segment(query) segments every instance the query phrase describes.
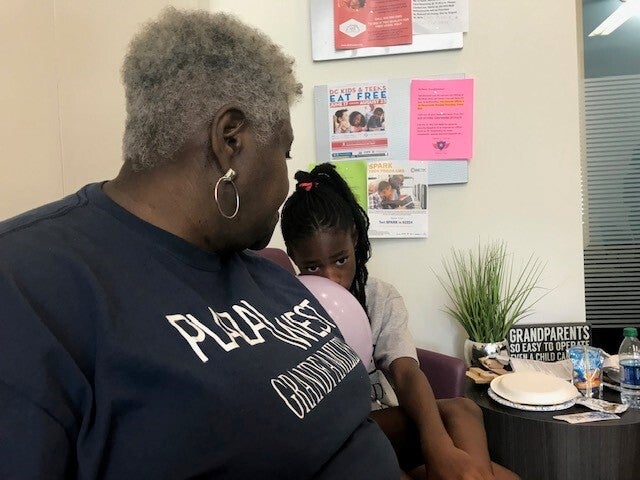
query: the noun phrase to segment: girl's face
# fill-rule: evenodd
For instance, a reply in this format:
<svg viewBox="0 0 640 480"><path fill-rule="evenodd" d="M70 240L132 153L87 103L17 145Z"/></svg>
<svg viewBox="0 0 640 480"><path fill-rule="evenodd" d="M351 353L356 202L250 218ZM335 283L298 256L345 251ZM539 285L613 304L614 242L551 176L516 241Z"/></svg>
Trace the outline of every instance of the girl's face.
<svg viewBox="0 0 640 480"><path fill-rule="evenodd" d="M356 267L355 250L355 232L340 230L333 228L318 231L312 236L299 242L289 249L289 254L299 269L301 275L315 275L327 278L339 284L346 289L350 288L355 276Z"/></svg>

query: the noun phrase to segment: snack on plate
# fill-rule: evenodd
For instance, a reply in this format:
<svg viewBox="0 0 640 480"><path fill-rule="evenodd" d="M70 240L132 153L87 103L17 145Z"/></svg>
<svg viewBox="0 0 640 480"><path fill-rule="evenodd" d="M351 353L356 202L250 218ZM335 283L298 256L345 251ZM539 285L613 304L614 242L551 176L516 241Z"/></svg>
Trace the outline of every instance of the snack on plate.
<svg viewBox="0 0 640 480"><path fill-rule="evenodd" d="M478 367L471 367L466 371L466 376L472 379L477 384L487 384L491 382L495 378L500 376L496 373L484 370Z"/></svg>

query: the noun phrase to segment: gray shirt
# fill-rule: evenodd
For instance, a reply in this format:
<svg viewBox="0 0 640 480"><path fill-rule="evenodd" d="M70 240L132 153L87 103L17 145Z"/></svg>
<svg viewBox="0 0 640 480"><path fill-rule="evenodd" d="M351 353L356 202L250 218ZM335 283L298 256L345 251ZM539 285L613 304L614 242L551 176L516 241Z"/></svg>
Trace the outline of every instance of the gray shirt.
<svg viewBox="0 0 640 480"><path fill-rule="evenodd" d="M377 409L386 406L398 406L398 401L384 373L388 374L391 363L395 360L402 357L408 357L418 361L415 345L408 327L408 313L403 300L398 291L390 284L373 277L369 277L365 288L367 303L367 308L370 320L374 347L372 363L369 368L371 385L372 408Z"/></svg>

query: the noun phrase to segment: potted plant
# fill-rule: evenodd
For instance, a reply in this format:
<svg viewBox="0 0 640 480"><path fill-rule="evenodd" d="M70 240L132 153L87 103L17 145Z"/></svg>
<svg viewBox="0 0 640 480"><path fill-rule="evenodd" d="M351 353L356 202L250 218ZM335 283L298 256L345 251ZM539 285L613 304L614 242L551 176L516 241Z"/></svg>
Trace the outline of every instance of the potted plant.
<svg viewBox="0 0 640 480"><path fill-rule="evenodd" d="M543 269L542 263L531 255L520 271L515 271L513 259L507 252L506 244L500 240L483 246L479 244L476 250L461 251L453 249L450 259L443 260L445 277L438 277L452 303L444 309L452 317L464 328L468 336L464 348L465 360L468 366L475 365L479 366L478 358L506 350L508 331L514 324L532 312L532 306L542 297L529 301L531 295L537 284Z"/></svg>

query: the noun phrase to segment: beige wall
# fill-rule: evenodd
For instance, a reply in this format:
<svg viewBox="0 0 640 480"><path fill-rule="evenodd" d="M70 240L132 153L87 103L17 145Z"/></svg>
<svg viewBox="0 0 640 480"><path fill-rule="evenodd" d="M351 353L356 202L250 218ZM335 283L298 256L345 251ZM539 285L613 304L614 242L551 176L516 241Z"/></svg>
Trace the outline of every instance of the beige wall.
<svg viewBox="0 0 640 480"><path fill-rule="evenodd" d="M11 1L5 2L0 20L0 127L0 218L60 197L63 193L59 119L54 38L53 2Z"/></svg>
<svg viewBox="0 0 640 480"><path fill-rule="evenodd" d="M476 80L475 154L470 166L470 182L466 185L433 187L430 192L430 238L422 240L374 240L370 273L393 282L404 296L411 315L411 328L419 345L448 353L460 353L464 333L441 311L446 298L432 271L441 272L440 260L453 247L470 247L480 239L505 239L518 259L536 253L547 265L542 283L551 290L538 305L530 322L584 321L584 293L580 199L579 80L576 8L575 1L537 0L470 2L470 32L465 35L463 50L314 63L311 59L308 2L297 0L199 0L172 3L186 6L210 4L213 9L230 11L267 32L297 59L298 74L305 88L304 99L291 111L295 134L290 174L314 160L313 107L313 85L392 78L405 78L463 72ZM120 164L120 139L124 120L122 90L119 81L119 66L128 39L141 21L155 14L165 2L148 0L99 2L62 0L54 2L17 2L12 20L3 15L0 39L2 62L10 67L0 75L2 111L0 218L76 190L81 184L114 176ZM272 243L283 245L278 234Z"/></svg>
<svg viewBox="0 0 640 480"><path fill-rule="evenodd" d="M3 3L3 12L0 18L0 111L2 121L0 131L0 219L74 192L87 182L114 177L119 168L121 155L120 141L124 124L124 99L118 71L128 42L141 23L154 16L169 2L161 0L9 0ZM201 0L176 0L171 3L177 7L193 8L209 3Z"/></svg>

